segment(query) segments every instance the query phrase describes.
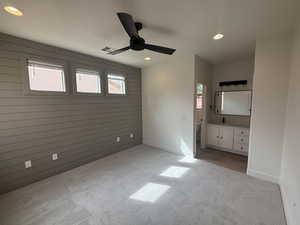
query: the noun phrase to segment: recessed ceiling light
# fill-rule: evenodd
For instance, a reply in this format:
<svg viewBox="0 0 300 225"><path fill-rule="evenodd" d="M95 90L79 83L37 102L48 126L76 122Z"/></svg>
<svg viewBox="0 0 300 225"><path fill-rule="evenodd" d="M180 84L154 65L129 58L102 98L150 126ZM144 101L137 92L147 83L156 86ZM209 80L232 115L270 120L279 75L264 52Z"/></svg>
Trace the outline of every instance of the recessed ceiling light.
<svg viewBox="0 0 300 225"><path fill-rule="evenodd" d="M22 16L23 14L20 10L12 6L6 6L5 5L4 10L13 15L18 16Z"/></svg>
<svg viewBox="0 0 300 225"><path fill-rule="evenodd" d="M152 60L150 59L152 58L148 57L143 58L147 61Z"/></svg>
<svg viewBox="0 0 300 225"><path fill-rule="evenodd" d="M218 40L223 38L225 36L223 34L219 33L217 34L213 37L214 40Z"/></svg>

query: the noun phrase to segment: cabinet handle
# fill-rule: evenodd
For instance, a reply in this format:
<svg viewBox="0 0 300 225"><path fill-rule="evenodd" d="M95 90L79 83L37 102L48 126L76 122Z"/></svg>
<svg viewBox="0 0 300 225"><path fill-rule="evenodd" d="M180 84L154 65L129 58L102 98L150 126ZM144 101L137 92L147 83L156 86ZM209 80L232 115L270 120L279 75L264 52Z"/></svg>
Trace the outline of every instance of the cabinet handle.
<svg viewBox="0 0 300 225"><path fill-rule="evenodd" d="M219 138L223 139L223 135L222 137Z"/></svg>
<svg viewBox="0 0 300 225"><path fill-rule="evenodd" d="M219 138L219 136L216 137Z"/></svg>
<svg viewBox="0 0 300 225"><path fill-rule="evenodd" d="M243 141L243 138L240 140Z"/></svg>

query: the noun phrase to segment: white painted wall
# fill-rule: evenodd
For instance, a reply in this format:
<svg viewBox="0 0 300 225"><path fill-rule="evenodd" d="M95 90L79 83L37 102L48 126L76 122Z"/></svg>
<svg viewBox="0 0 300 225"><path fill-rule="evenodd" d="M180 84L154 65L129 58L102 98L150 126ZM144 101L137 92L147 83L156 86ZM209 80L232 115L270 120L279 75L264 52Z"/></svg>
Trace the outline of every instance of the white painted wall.
<svg viewBox="0 0 300 225"><path fill-rule="evenodd" d="M288 87L290 60L290 41L287 37L288 36L280 36L273 39L268 39L258 40L256 45L255 66L253 85L253 92L252 111L249 153L248 168L247 173L251 175L275 182L278 182L280 172L281 158L283 146L284 127Z"/></svg>
<svg viewBox="0 0 300 225"><path fill-rule="evenodd" d="M252 85L254 70L254 56L253 58L243 59L228 63L225 63L214 65L213 70L213 87L214 91L222 89L219 86L219 82L223 81L242 80L247 80L248 82L246 86L245 85L241 86L233 86L223 87L223 89L230 90L237 90L235 89L243 90L247 90L252 89Z"/></svg>
<svg viewBox="0 0 300 225"><path fill-rule="evenodd" d="M252 86L254 71L254 57L252 58L238 60L233 62L214 65L213 70L211 97L213 98L216 91L225 90L225 91L238 90L251 90ZM223 117L225 117L227 123L234 125L238 125L249 126L250 124L250 116L227 116L217 115L213 109L209 114L210 122L217 122L221 123ZM232 81L234 80L246 80L248 81L247 85L231 86L221 88L219 85L219 82L226 81ZM213 102L213 99L210 101Z"/></svg>
<svg viewBox="0 0 300 225"><path fill-rule="evenodd" d="M194 55L190 55L188 56L172 56L169 61L148 67L144 68L142 71L142 101L143 123L143 143L149 145L157 147L175 153L187 155L192 155L194 146L194 129L193 125L194 119L194 105L195 65Z"/></svg>
<svg viewBox="0 0 300 225"><path fill-rule="evenodd" d="M257 41L256 48L253 88L252 114L251 123L248 169L247 174L274 182L280 182L287 217L289 225L300 225L300 171L299 167L300 157L299 145L300 113L300 26L292 46L289 35L284 35L271 39L262 39ZM143 69L142 74L143 120L143 143L150 145L172 152L182 154L193 154L194 133L193 126L194 114L193 116L194 102L195 79L209 85L209 67L199 58L191 56L184 57L172 57L169 61Z"/></svg>
<svg viewBox="0 0 300 225"><path fill-rule="evenodd" d="M285 206L286 216L288 221L288 225L300 225L300 154L300 150L299 146L300 138L300 23L299 27L296 33L292 47L291 68L289 86L285 128L284 143L282 158L282 163L280 183L282 192L283 200Z"/></svg>

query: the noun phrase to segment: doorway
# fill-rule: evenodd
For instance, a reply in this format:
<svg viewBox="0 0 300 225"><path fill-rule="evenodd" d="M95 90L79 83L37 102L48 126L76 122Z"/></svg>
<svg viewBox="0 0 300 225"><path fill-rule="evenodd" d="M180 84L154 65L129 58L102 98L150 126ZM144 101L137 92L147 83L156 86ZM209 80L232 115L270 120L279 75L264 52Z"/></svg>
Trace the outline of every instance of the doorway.
<svg viewBox="0 0 300 225"><path fill-rule="evenodd" d="M237 171L242 173L246 173L247 163L247 157L237 154L216 149L211 146L212 141L210 140L210 136L216 136L215 134L211 135L209 134L212 132L211 127L210 116L211 104L210 99L211 94L209 93L210 89L204 84L200 82L196 82L195 87L194 110L194 130L195 134L194 143L194 157L196 158L216 165L222 167ZM232 146L232 141L227 143L226 128L231 130L234 128L224 126L222 130L222 139L224 135L224 141L222 142L226 149L230 149Z"/></svg>

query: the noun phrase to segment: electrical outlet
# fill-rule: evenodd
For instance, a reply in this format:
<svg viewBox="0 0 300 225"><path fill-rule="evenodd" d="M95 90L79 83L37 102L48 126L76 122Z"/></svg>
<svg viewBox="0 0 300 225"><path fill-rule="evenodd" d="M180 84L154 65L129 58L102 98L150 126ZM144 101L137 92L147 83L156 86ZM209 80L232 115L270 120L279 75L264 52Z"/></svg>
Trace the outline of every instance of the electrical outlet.
<svg viewBox="0 0 300 225"><path fill-rule="evenodd" d="M134 134L132 133L130 133L130 138L134 138Z"/></svg>
<svg viewBox="0 0 300 225"><path fill-rule="evenodd" d="M58 155L59 154L55 153L53 154L52 155L52 160L57 160L58 159Z"/></svg>
<svg viewBox="0 0 300 225"><path fill-rule="evenodd" d="M25 167L26 169L32 167L32 165L31 160L27 160L29 161L25 161Z"/></svg>
<svg viewBox="0 0 300 225"><path fill-rule="evenodd" d="M118 142L120 142L120 137L117 137L116 140Z"/></svg>

